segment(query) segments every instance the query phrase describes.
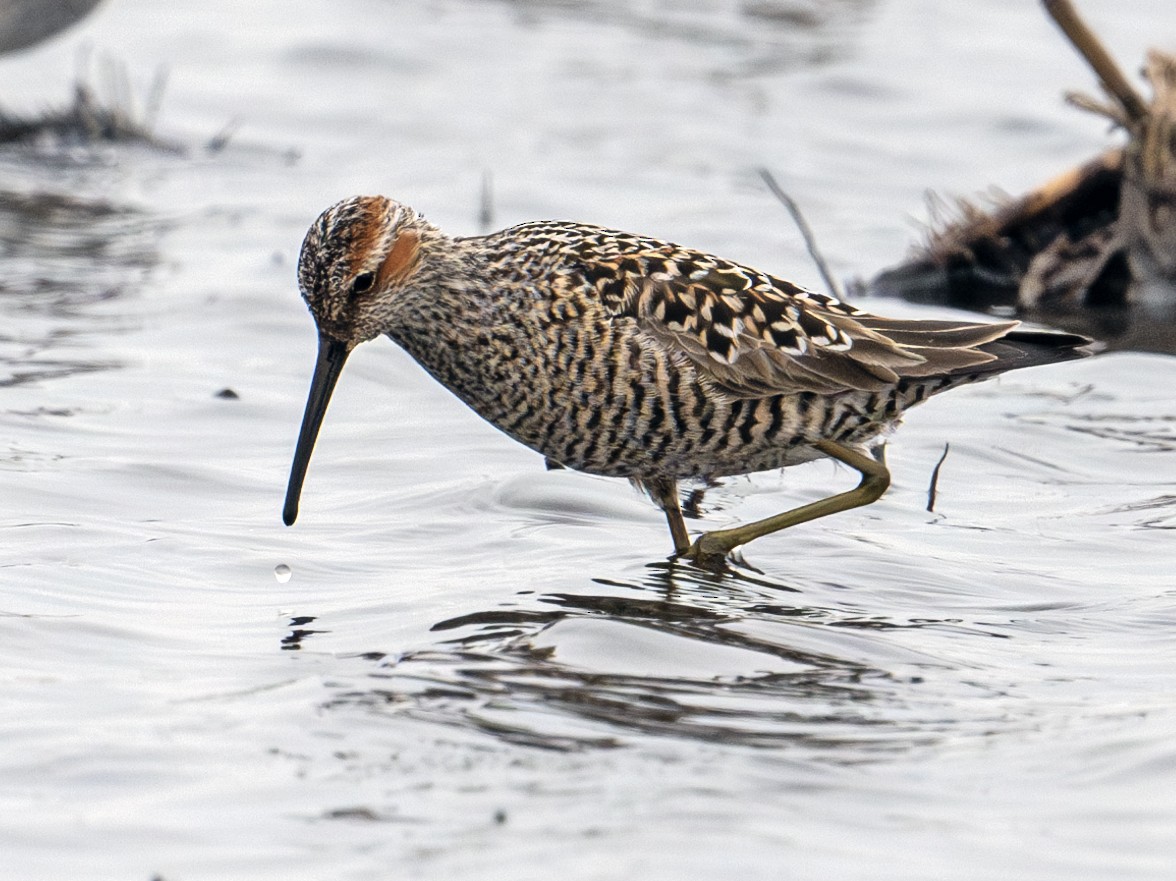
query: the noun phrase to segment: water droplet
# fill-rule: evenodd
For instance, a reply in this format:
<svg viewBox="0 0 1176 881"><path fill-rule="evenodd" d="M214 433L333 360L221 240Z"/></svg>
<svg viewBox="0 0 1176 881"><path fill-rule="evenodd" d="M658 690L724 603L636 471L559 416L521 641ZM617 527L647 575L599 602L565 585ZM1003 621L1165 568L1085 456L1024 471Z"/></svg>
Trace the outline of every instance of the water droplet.
<svg viewBox="0 0 1176 881"><path fill-rule="evenodd" d="M286 583L292 578L292 571L290 567L284 563L276 565L274 572L275 577L279 583Z"/></svg>

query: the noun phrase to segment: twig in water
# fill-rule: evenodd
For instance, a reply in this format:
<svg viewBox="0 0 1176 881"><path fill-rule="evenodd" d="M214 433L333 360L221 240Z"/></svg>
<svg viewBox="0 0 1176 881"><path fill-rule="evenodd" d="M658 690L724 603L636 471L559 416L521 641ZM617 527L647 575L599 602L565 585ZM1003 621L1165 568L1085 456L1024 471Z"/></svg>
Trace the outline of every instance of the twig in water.
<svg viewBox="0 0 1176 881"><path fill-rule="evenodd" d="M937 495L937 489L938 481L942 465L947 457L950 447L950 443L945 443L944 450L936 465L935 465L931 474L928 492L928 500L926 510L933 513Z"/></svg>
<svg viewBox="0 0 1176 881"><path fill-rule="evenodd" d="M150 89L146 98L143 119L144 128L149 132L154 131L162 103L168 77L168 71L166 67L161 66L156 69Z"/></svg>
<svg viewBox="0 0 1176 881"><path fill-rule="evenodd" d="M481 230L484 234L490 232L493 222L493 207L492 174L487 169L483 174L479 215L478 218Z"/></svg>
<svg viewBox="0 0 1176 881"><path fill-rule="evenodd" d="M224 150L228 145L231 139L236 133L239 126L239 121L234 119L228 122L206 142L205 149L211 154L215 154Z"/></svg>
<svg viewBox="0 0 1176 881"><path fill-rule="evenodd" d="M803 216L798 205L778 184L768 169L761 166L759 173L771 192L788 210L804 239L809 255L816 265L832 295L840 299L842 295L839 286L833 277L826 262L820 252L813 233Z"/></svg>

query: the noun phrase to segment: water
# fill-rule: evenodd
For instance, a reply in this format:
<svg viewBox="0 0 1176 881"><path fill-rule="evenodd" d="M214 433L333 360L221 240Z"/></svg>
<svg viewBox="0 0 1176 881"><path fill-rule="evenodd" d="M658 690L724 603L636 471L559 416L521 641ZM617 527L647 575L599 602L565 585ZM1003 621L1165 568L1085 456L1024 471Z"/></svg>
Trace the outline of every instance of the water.
<svg viewBox="0 0 1176 881"><path fill-rule="evenodd" d="M1132 352L1025 372L947 395L913 412L889 449L895 485L879 504L750 545L750 569L723 578L668 564L664 518L624 483L556 471L477 420L389 343L371 343L351 357L322 433L295 528L280 525L282 494L314 355L314 330L292 279L298 246L311 218L342 195L381 191L407 201L453 232L476 232L482 176L492 174L495 224L564 216L650 233L718 251L820 287L798 237L755 173L765 164L803 206L837 274L871 276L917 239L924 188L969 194L996 183L1016 193L1104 146L1103 124L1061 105L1061 90L1090 87L1089 75L1031 3L534 2L203 4L179 7L121 0L51 46L2 61L7 104L25 111L66 99L78 40L118 55L139 95L162 63L171 69L158 132L187 149L14 147L0 153L2 496L0 558L0 848L7 878L815 878L1171 878L1176 860L1176 704L1171 689L1176 509L1176 361ZM742 522L852 484L852 476L828 462L729 482L704 502L707 524ZM1130 69L1165 21L1161 4L1088 2L1082 8ZM934 513L925 510L931 472L949 441ZM930 316L931 310L883 300L877 311ZM227 130L228 148L210 153L203 144Z"/></svg>

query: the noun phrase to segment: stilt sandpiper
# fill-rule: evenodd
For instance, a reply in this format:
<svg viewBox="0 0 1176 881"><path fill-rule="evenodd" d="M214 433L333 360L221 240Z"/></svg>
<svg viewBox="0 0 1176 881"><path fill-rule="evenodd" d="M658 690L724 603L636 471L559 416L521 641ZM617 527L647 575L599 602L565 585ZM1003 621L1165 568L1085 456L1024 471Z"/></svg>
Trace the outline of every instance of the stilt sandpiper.
<svg viewBox="0 0 1176 881"><path fill-rule="evenodd" d="M359 344L385 333L484 419L556 464L594 474L628 478L646 490L667 517L676 554L713 565L739 545L781 529L877 500L889 484L889 471L871 451L906 408L949 388L1006 371L1080 357L1086 337L1019 330L1016 324L882 318L744 265L660 240L579 223L534 221L481 237L450 237L406 205L380 196L348 198L325 211L311 226L302 247L298 273L301 291L319 327L319 352L288 487L283 520L293 524L307 465L333 388L349 354ZM681 511L677 484L784 467L824 457L839 460L862 474L857 488L753 523L703 534L691 542Z"/></svg>

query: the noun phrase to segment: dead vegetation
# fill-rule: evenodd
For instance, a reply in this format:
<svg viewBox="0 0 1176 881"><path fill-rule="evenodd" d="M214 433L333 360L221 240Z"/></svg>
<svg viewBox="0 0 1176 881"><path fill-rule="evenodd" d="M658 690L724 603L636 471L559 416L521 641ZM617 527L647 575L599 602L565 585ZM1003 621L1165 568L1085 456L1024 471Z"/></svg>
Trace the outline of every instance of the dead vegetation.
<svg viewBox="0 0 1176 881"><path fill-rule="evenodd" d="M997 196L986 200L931 201L932 231L925 245L908 261L878 276L874 287L909 299L983 310L1004 305L1032 318L1091 332L1114 333L1133 323L1128 313L1142 303L1156 306L1156 289L1169 291L1159 296L1160 304L1176 309L1176 197L1176 57L1152 49L1142 73L1150 88L1150 101L1137 92L1067 0L1043 0L1046 9L1098 77L1102 98L1072 93L1067 99L1079 108L1105 117L1126 134L1126 144L1110 149L1019 198Z"/></svg>

